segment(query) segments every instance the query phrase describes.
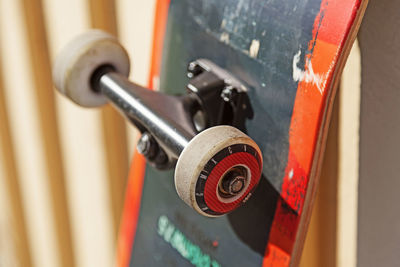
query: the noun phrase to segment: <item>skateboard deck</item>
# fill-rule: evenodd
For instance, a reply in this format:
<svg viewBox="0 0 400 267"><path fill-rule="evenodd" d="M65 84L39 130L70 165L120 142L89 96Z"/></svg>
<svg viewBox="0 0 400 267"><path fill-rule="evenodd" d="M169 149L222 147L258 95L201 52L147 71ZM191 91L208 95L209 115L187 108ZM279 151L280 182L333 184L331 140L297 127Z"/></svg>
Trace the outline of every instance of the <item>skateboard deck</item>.
<svg viewBox="0 0 400 267"><path fill-rule="evenodd" d="M332 105L343 66L357 33L367 2L358 0L157 0L151 72L148 86L170 94L184 94L188 79L185 75L189 62L201 58L209 59L233 74L250 88L248 94L254 116L246 121L245 129L247 134L256 141L263 153L263 170L260 184L246 204L229 214L216 218L208 218L200 215L186 205L178 196L175 190L172 171L160 171L146 165L144 158L136 152L132 162L118 244L117 266L296 266L299 261L310 216L323 154Z"/></svg>

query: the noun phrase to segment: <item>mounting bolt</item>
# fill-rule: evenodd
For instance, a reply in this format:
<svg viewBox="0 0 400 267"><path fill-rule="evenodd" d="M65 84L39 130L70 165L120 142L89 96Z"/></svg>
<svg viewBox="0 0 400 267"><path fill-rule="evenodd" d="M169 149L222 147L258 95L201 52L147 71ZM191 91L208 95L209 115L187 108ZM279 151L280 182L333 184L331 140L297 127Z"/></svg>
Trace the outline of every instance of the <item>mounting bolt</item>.
<svg viewBox="0 0 400 267"><path fill-rule="evenodd" d="M145 157L150 158L153 156L155 151L154 146L152 141L152 137L149 133L145 132L146 133L143 133L137 144L137 148L138 152L145 156Z"/></svg>
<svg viewBox="0 0 400 267"><path fill-rule="evenodd" d="M192 62L188 65L187 72L188 70L187 77L191 79L192 78L195 76L196 76L202 72L202 70L200 66L195 62Z"/></svg>
<svg viewBox="0 0 400 267"><path fill-rule="evenodd" d="M236 95L236 91L234 87L232 86L227 86L222 90L221 95L222 99L226 102L231 102L234 98Z"/></svg>

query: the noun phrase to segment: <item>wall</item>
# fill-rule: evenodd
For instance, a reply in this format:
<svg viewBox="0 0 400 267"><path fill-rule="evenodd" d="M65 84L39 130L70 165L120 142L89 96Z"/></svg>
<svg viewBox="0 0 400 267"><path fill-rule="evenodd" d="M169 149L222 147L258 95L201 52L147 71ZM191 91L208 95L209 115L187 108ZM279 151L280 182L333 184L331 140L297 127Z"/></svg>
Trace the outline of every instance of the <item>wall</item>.
<svg viewBox="0 0 400 267"><path fill-rule="evenodd" d="M375 266L399 266L400 258L400 209L398 204L400 184L400 159L399 155L400 147L400 42L400 1L386 0L371 0L359 36L360 45L362 54L362 86L361 109L360 154L360 168L358 226L358 266L362 267Z"/></svg>
<svg viewBox="0 0 400 267"><path fill-rule="evenodd" d="M89 28L105 28L118 36L130 55L133 69L131 79L143 85L147 83L152 37L154 6L155 1L122 0L0 0L0 196L0 266L41 266L45 267L102 266L113 266L116 238L124 193L129 161L133 151L135 135L131 128L109 111L83 109L71 103L54 90L51 79L51 65L60 49L73 37ZM122 144L122 150L114 149ZM116 124L118 131L113 131Z"/></svg>

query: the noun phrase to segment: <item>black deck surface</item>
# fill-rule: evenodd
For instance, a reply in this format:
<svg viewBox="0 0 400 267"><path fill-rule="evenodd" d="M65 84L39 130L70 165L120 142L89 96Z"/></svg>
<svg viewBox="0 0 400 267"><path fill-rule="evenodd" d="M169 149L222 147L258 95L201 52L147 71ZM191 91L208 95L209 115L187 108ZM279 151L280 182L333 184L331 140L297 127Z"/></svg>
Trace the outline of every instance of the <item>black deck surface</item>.
<svg viewBox="0 0 400 267"><path fill-rule="evenodd" d="M320 8L321 0L172 0L170 8L163 53L160 87L162 91L172 94L181 94L185 92L187 63L198 58L207 58L233 73L250 88L249 95L254 117L246 122L246 131L257 143L263 152L264 163L262 180L253 197L242 207L228 215L213 219L203 217L187 206L176 194L173 179L173 172L160 172L147 165L139 219L130 265L132 266L261 266L276 205L280 192L288 155L289 131L294 101L298 84L293 77L293 64L295 56L301 56L297 66L304 66L304 60L312 34L313 25Z"/></svg>

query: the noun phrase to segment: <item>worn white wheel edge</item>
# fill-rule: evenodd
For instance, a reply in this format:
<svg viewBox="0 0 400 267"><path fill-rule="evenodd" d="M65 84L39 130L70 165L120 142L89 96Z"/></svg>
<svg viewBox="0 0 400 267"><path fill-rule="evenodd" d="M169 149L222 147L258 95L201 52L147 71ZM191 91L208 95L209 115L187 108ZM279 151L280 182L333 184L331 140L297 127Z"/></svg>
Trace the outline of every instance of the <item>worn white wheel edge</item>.
<svg viewBox="0 0 400 267"><path fill-rule="evenodd" d="M205 165L216 153L229 146L236 144L247 144L255 148L262 158L262 155L258 145L248 136L239 130L231 126L216 126L205 130L194 137L185 148L182 152L177 162L175 170L175 184L176 190L181 199L188 205L193 208L199 213L208 217L218 217L206 213L201 210L197 204L195 197L195 189L196 183L201 171Z"/></svg>
<svg viewBox="0 0 400 267"><path fill-rule="evenodd" d="M56 88L63 94L79 105L86 107L94 107L103 105L107 102L106 98L100 94L93 91L90 86L90 80L93 73L96 69L103 65L110 65L119 73L128 77L130 68L129 57L127 52L114 36L100 30L90 30L78 36L65 46L57 57L53 67L53 80Z"/></svg>

